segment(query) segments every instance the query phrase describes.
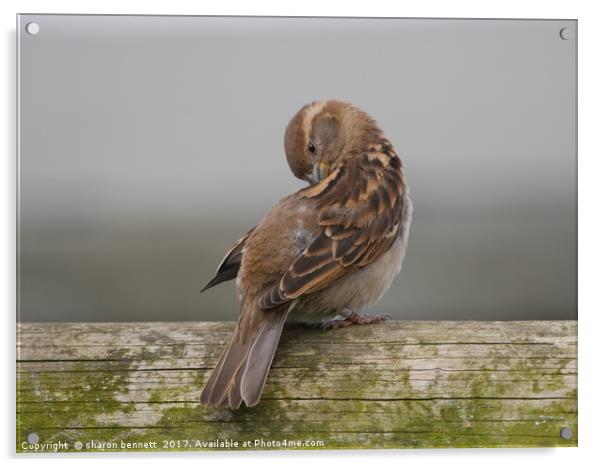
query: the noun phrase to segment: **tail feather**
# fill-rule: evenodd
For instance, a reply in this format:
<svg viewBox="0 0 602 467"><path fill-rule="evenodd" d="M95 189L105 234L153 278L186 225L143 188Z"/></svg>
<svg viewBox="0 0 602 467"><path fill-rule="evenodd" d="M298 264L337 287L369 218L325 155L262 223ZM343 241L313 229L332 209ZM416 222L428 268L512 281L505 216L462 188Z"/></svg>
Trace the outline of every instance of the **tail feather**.
<svg viewBox="0 0 602 467"><path fill-rule="evenodd" d="M225 405L223 401L227 400L228 392L237 373L243 366L246 360L251 343L245 344L238 343L239 326L238 325L231 340L226 347L204 388L201 394L201 403L210 406L219 407Z"/></svg>
<svg viewBox="0 0 602 467"><path fill-rule="evenodd" d="M233 385L231 389L228 393L228 405L231 409L235 410L240 407L243 400L241 395L240 386L244 370L244 367L241 366L237 372L234 378Z"/></svg>
<svg viewBox="0 0 602 467"><path fill-rule="evenodd" d="M248 310L252 313L261 313L261 321L254 326L249 323L244 323L242 317L203 390L200 399L201 403L208 406L221 407L227 406L232 409L239 408L243 400L247 406L257 405L280 338L284 323L293 306L289 306L287 310L271 310L267 312L256 310Z"/></svg>
<svg viewBox="0 0 602 467"><path fill-rule="evenodd" d="M228 352L229 347L232 345L230 341L222 353L216 366L210 376L204 387L200 397L200 402L205 405L214 405L211 395L213 391L217 377L220 373L220 369L223 365L223 362Z"/></svg>
<svg viewBox="0 0 602 467"><path fill-rule="evenodd" d="M246 361L246 366L240 386L240 391L242 398L247 406L254 406L258 403L281 335L284 324L288 314L288 312L278 312L270 319L265 324L250 350L249 354Z"/></svg>

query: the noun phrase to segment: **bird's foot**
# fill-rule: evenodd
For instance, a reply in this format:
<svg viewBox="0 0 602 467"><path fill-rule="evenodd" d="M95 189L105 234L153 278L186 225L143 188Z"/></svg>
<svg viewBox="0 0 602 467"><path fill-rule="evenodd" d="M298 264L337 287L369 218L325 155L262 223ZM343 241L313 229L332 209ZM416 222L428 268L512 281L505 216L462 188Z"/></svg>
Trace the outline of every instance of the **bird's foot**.
<svg viewBox="0 0 602 467"><path fill-rule="evenodd" d="M391 315L387 314L369 315L352 312L344 319L334 319L326 322L322 324L322 329L335 329L339 328L346 327L357 324L371 324L381 322L392 319Z"/></svg>

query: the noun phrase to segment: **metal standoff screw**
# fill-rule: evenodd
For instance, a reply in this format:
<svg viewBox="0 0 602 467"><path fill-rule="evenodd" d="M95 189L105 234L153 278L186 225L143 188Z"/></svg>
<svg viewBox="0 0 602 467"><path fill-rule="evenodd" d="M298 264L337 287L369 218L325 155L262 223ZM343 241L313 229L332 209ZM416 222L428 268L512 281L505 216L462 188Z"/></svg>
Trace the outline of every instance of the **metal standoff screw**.
<svg viewBox="0 0 602 467"><path fill-rule="evenodd" d="M572 32L570 28L564 27L566 28L562 28L559 33L560 37L564 40L568 40L572 38Z"/></svg>
<svg viewBox="0 0 602 467"><path fill-rule="evenodd" d="M561 439L562 438L567 440L572 438L573 434L572 429L569 427L563 427L560 432Z"/></svg>
<svg viewBox="0 0 602 467"><path fill-rule="evenodd" d="M39 24L34 22L30 22L32 23L28 23L25 28L26 32L31 35L37 35L40 29Z"/></svg>

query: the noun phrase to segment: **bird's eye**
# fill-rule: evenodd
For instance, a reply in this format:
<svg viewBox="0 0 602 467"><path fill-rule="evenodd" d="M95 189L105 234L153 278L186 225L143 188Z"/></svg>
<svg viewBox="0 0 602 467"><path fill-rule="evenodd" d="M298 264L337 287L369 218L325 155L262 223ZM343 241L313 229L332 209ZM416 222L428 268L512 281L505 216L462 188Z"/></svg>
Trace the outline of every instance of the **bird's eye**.
<svg viewBox="0 0 602 467"><path fill-rule="evenodd" d="M308 149L313 155L316 151L316 147L313 142L309 142L308 147Z"/></svg>

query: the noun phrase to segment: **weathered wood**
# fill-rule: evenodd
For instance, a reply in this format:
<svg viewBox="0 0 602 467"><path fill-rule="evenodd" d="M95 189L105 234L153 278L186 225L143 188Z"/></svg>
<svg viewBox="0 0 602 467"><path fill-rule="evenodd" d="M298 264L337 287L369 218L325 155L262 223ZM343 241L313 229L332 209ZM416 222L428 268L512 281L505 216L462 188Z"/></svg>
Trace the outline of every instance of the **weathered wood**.
<svg viewBox="0 0 602 467"><path fill-rule="evenodd" d="M239 442L234 448L284 448L255 442L314 442L314 445L285 447L309 449L498 446L577 446L577 329L575 321L524 321L520 322L392 322L327 331L302 327L285 329L260 405L235 412L203 408L198 402L199 394L232 331L234 323L130 323L22 324L17 327L17 450L23 452L31 447L24 443L29 433L37 433L41 443L68 442L67 450L76 450L75 441L83 442L83 450L121 450L121 442L148 442L149 449L214 449L216 440ZM89 442L118 444L98 449L85 446ZM573 431L570 439L561 438L560 431L567 426Z"/></svg>

